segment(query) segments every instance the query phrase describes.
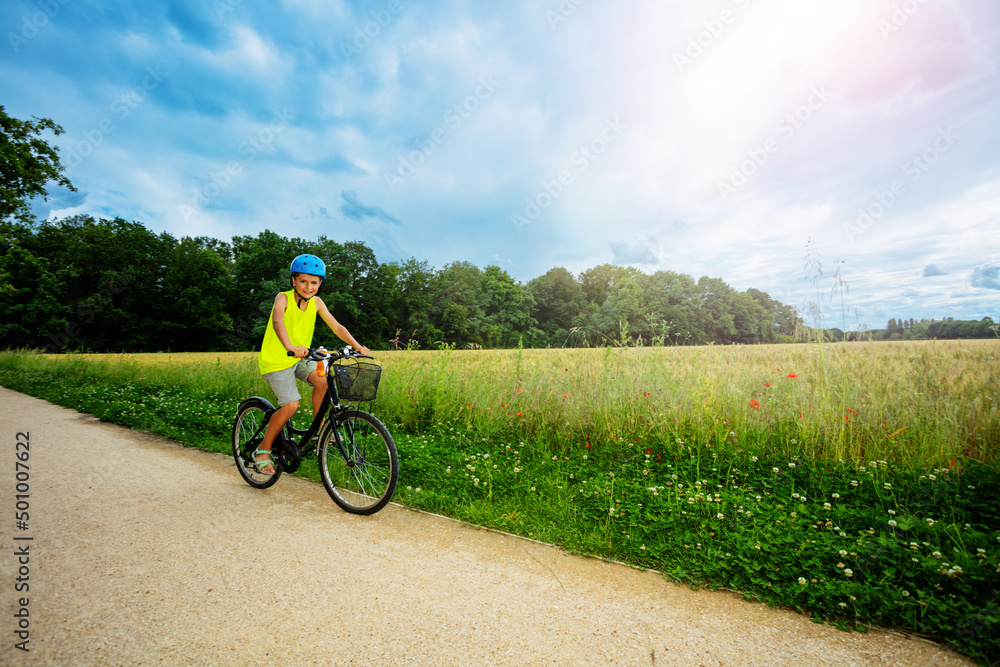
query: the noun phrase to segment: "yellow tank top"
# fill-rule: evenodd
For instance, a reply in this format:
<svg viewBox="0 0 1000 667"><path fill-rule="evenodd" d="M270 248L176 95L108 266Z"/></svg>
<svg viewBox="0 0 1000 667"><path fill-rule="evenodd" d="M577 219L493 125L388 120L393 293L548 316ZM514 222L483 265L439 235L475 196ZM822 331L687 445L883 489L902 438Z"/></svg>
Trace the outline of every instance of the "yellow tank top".
<svg viewBox="0 0 1000 667"><path fill-rule="evenodd" d="M293 289L285 292L287 303L284 315L284 324L292 345L310 347L315 327L317 312L315 298L309 299L306 310L300 310L296 303L296 295ZM272 311L258 358L258 366L261 374L283 370L294 366L299 360L287 355L287 351L278 338L273 325L273 311Z"/></svg>

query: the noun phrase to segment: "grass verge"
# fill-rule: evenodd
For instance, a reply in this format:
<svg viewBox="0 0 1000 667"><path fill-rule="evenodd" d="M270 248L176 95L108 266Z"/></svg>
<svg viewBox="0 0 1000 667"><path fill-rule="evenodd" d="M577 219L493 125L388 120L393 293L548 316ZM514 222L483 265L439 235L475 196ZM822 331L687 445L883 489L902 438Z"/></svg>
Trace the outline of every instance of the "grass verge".
<svg viewBox="0 0 1000 667"><path fill-rule="evenodd" d="M749 599L793 608L846 630L888 627L937 640L987 664L998 664L1000 646L1000 476L991 458L962 455L974 444L978 453L991 452L983 418L955 449L916 435L917 454L898 442L865 445L885 429L920 423L920 415L885 391L858 389L849 417L881 409L865 439L843 439L839 409L836 426L785 419L787 407L820 409L842 399L837 382L807 390L792 382L809 377L812 367L798 363L764 379L749 358L763 348L743 352L702 349L686 360L678 357L671 381L661 379L663 357L639 360L646 368L617 366L619 378L606 383L607 396L586 379L587 373L606 374L608 353L537 357L512 352L497 356L491 373L487 355L464 358L453 352L410 358L387 355L384 395L373 408L395 433L403 467L397 500L403 504L555 544L565 549L657 569L676 582L738 590ZM0 384L104 419L228 454L232 416L237 402L249 393L266 395L245 354L147 358L51 357L0 352ZM968 378L959 400L995 405L988 378L980 386ZM941 390L934 396L946 415L960 414ZM713 384L718 366L746 365ZM528 410L540 413L530 428L516 418ZM733 399L760 383L760 399ZM859 460L857 454L878 448L889 456ZM781 378L786 382L777 398L768 393ZM844 372L827 359L828 378ZM969 378L980 377L964 352ZM773 414L760 421L764 400Z"/></svg>

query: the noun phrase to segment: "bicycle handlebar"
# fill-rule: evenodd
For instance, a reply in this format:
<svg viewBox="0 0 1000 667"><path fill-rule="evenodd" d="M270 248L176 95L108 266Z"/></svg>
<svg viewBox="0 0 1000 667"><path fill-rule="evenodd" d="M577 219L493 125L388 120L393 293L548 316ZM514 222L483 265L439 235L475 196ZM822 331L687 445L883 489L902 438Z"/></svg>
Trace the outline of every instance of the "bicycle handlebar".
<svg viewBox="0 0 1000 667"><path fill-rule="evenodd" d="M372 359L373 357L361 354L349 346L343 348L332 352L321 346L317 348L308 348L309 352L304 359L316 361L326 360L335 361L347 358L363 358ZM288 350L287 356L295 356L294 352Z"/></svg>

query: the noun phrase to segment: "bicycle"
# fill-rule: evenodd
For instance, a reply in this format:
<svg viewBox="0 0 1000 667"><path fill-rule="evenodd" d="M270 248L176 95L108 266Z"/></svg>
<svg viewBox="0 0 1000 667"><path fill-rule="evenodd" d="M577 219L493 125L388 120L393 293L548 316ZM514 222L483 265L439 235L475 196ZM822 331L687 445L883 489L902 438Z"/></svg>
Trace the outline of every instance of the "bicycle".
<svg viewBox="0 0 1000 667"><path fill-rule="evenodd" d="M269 419L276 409L267 399L257 396L247 398L239 404L233 427L233 452L237 468L245 481L254 488L268 488L277 482L283 472L295 473L306 455L316 452L323 484L334 502L342 509L351 513L369 515L381 510L393 497L398 481L398 455L394 441L384 424L371 414L341 403L374 400L382 368L374 364L359 362L359 358L372 359L347 347L335 353L320 348L310 348L306 359L316 361L318 371L328 377L327 390L311 425L304 431L293 427L291 418L275 438L271 451L274 473L261 473L254 464L254 453L262 441ZM351 359L354 363L332 364Z"/></svg>

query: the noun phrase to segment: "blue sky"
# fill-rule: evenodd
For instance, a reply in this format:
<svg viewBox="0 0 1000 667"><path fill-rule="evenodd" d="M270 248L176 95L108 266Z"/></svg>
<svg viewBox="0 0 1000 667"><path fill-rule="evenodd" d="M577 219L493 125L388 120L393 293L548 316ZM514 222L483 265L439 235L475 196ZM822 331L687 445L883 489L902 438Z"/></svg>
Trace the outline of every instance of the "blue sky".
<svg viewBox="0 0 1000 667"><path fill-rule="evenodd" d="M512 0L505 3L305 0L261 4L242 0L114 2L95 0L9 0L1 7L0 102L11 115L51 117L67 131L56 140L78 193L58 191L37 211L52 218L80 213L139 220L157 232L228 239L269 229L287 236L365 241L382 261L421 259L438 268L457 259L501 267L523 283L561 265L576 274L604 262L721 278L738 290L756 287L808 314L810 302L819 302L826 326L882 327L890 317L1000 318L1000 5L994 0L739 0L704 1ZM806 254L819 258L823 275L810 280ZM847 285L842 310L836 285Z"/></svg>

